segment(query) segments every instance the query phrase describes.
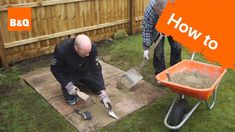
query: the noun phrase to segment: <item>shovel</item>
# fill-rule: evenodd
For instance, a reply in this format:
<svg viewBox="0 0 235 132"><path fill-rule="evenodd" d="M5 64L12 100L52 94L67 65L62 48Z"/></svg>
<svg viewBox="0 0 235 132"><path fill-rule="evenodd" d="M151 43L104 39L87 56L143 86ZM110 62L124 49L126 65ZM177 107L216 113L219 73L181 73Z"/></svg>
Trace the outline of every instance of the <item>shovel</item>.
<svg viewBox="0 0 235 132"><path fill-rule="evenodd" d="M143 75L142 77L141 72L143 68L147 61L148 60L144 59L143 60L139 66L133 67L131 68L120 77L122 78L118 81L122 81L120 82L125 85L126 88L131 88L135 85L141 80L143 79ZM154 44L154 48L153 48L154 50L156 46L157 46L164 35L163 35L160 33L159 32L156 38Z"/></svg>

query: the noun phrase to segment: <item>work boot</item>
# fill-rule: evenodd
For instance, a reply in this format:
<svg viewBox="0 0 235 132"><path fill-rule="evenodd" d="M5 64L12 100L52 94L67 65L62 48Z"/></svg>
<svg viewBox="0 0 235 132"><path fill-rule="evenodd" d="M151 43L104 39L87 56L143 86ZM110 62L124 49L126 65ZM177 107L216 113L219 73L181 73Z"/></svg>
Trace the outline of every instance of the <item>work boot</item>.
<svg viewBox="0 0 235 132"><path fill-rule="evenodd" d="M75 96L75 98L71 100L66 100L66 103L71 106L76 104L79 100L79 97L77 96Z"/></svg>

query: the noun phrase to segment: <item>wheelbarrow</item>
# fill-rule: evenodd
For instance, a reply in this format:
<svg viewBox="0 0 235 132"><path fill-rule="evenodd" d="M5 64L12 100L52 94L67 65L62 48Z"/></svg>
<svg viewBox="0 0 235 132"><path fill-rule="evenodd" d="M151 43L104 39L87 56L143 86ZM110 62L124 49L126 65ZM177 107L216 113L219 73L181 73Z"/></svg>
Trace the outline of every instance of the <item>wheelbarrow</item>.
<svg viewBox="0 0 235 132"><path fill-rule="evenodd" d="M194 52L190 60L184 60L165 70L157 75L156 78L158 80L172 91L176 93L177 93L177 95L173 101L164 120L164 122L165 126L173 131L180 131L180 129L189 118L195 110L200 104L201 102L205 102L206 106L207 106L208 110L212 109L215 104L216 99L216 95L219 84L222 78L226 72L226 68L196 61L193 60L194 56ZM178 84L175 83L170 81L170 76L176 73L182 72L184 71L195 72L195 71L199 72L203 74L207 74L210 79L214 80L214 82L211 87L205 88L196 88L184 85ZM187 107L187 101L184 96L192 97L199 100L195 104L190 111L186 109ZM208 100L211 96L212 94L212 100L210 104Z"/></svg>

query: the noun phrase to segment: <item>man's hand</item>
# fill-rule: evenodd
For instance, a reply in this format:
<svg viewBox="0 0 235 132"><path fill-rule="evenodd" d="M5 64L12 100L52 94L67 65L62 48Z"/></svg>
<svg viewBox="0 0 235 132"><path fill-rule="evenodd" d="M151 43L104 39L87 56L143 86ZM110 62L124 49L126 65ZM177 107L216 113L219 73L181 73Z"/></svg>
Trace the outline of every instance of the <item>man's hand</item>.
<svg viewBox="0 0 235 132"><path fill-rule="evenodd" d="M107 109L111 109L112 105L111 101L108 96L105 90L101 90L101 94L99 96L102 102Z"/></svg>
<svg viewBox="0 0 235 132"><path fill-rule="evenodd" d="M144 59L149 60L149 50L144 50L144 56L143 54Z"/></svg>
<svg viewBox="0 0 235 132"><path fill-rule="evenodd" d="M78 88L71 82L69 82L65 87L70 95L76 95L76 91L78 90L79 92L79 88Z"/></svg>

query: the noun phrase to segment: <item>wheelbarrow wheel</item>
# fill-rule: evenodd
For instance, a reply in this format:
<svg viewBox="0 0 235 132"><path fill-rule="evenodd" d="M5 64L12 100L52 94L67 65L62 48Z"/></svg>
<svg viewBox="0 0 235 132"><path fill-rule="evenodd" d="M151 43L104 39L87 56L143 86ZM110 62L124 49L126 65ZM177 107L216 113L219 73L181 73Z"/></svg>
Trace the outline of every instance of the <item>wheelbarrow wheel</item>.
<svg viewBox="0 0 235 132"><path fill-rule="evenodd" d="M179 101L175 103L169 116L168 123L173 126L175 126L179 125L185 115L187 111L186 109L187 103L188 102L184 99L180 99ZM178 132L181 130L179 129L175 130L170 130L174 132Z"/></svg>

